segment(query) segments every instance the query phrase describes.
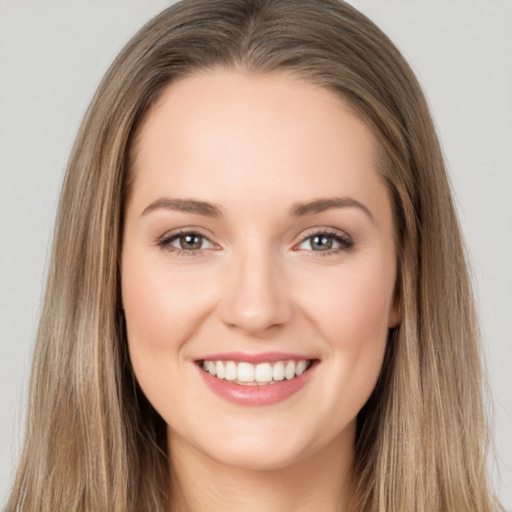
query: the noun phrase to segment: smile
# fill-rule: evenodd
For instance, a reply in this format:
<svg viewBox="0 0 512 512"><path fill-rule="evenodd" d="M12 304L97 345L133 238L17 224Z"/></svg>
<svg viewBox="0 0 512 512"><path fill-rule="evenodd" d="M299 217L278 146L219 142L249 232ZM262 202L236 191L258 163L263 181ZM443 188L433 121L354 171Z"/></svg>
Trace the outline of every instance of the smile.
<svg viewBox="0 0 512 512"><path fill-rule="evenodd" d="M312 360L265 362L254 364L247 362L241 362L218 360L202 360L202 366L203 370L213 376L220 380L224 379L240 385L249 385L258 386L275 384L284 380L290 381L303 374L310 367Z"/></svg>
<svg viewBox="0 0 512 512"><path fill-rule="evenodd" d="M310 382L320 363L320 359L308 359L296 354L276 353L269 353L253 355L238 353L211 355L196 360L195 365L206 386L216 395L224 400L239 406L266 406L282 402L298 392Z"/></svg>

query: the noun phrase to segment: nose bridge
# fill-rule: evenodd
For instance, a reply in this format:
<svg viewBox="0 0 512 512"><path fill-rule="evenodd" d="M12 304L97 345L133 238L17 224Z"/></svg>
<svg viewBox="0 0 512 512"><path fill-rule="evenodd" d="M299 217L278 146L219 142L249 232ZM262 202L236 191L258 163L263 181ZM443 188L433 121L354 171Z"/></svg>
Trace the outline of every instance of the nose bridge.
<svg viewBox="0 0 512 512"><path fill-rule="evenodd" d="M288 321L291 315L292 308L285 284L285 277L279 264L278 255L268 248L264 248L258 243L256 248L251 244L247 244L244 248L234 252L229 270L230 276L230 283L222 307L222 319L227 325L238 328L251 334L262 333L271 327L282 325Z"/></svg>

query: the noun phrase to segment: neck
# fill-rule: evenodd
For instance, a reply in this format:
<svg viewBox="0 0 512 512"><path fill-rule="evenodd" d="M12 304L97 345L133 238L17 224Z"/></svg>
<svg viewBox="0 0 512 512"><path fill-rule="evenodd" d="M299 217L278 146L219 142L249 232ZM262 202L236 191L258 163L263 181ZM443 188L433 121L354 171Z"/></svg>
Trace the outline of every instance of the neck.
<svg viewBox="0 0 512 512"><path fill-rule="evenodd" d="M264 510L268 512L281 512L285 510L293 510L297 512L308 512L322 510L322 512L343 512L347 510L348 497L352 474L354 437L345 435L335 439L320 451L305 456L283 467L262 470L227 466L190 446L175 432L171 432L169 436L173 497L172 512L235 512L253 512Z"/></svg>

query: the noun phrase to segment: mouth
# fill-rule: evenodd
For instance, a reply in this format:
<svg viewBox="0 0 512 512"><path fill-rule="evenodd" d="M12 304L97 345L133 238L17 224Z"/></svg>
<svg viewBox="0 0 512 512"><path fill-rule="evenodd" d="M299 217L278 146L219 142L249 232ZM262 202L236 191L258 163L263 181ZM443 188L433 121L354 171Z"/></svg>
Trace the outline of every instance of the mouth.
<svg viewBox="0 0 512 512"><path fill-rule="evenodd" d="M290 381L299 377L307 371L318 360L312 359L288 360L261 362L257 364L253 364L245 361L221 360L209 360L206 359L198 361L198 364L205 372L219 380L225 380L237 384L247 386L263 386L276 384L285 381Z"/></svg>
<svg viewBox="0 0 512 512"><path fill-rule="evenodd" d="M283 354L271 353L255 355L237 353L213 355L193 361L203 381L214 394L227 401L240 406L265 406L280 403L298 392L311 380L320 359L310 359L291 354Z"/></svg>

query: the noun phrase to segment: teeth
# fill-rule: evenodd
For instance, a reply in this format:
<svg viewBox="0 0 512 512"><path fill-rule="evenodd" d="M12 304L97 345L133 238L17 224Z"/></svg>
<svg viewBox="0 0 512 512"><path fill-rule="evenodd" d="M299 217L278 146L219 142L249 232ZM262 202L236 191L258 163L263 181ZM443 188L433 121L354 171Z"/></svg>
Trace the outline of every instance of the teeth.
<svg viewBox="0 0 512 512"><path fill-rule="evenodd" d="M250 383L254 381L254 377L255 371L254 365L244 362L238 364L237 376L237 380L241 382Z"/></svg>
<svg viewBox="0 0 512 512"><path fill-rule="evenodd" d="M297 376L301 375L306 369L306 361L302 360L296 364L296 368L295 372Z"/></svg>
<svg viewBox="0 0 512 512"><path fill-rule="evenodd" d="M310 361L306 360L292 361L279 361L275 363L262 363L255 365L247 362L221 361L208 361L204 360L202 366L204 370L217 378L235 382L239 384L252 385L259 385L272 384L284 380L290 380L303 374L310 365Z"/></svg>
<svg viewBox="0 0 512 512"><path fill-rule="evenodd" d="M217 361L216 366L215 364L216 374L217 378L222 379L226 378L225 377L225 370L224 366L221 361Z"/></svg>
<svg viewBox="0 0 512 512"><path fill-rule="evenodd" d="M278 381L280 381L284 379L285 375L285 370L284 363L282 362L278 362L274 364L273 371L273 380Z"/></svg>
<svg viewBox="0 0 512 512"><path fill-rule="evenodd" d="M225 368L225 376L226 380L233 381L237 379L237 367L235 363L231 361L230 361L226 363Z"/></svg>
<svg viewBox="0 0 512 512"><path fill-rule="evenodd" d="M287 380L291 380L295 375L295 366L296 366L294 361L290 361L286 364L285 371L285 377Z"/></svg>
<svg viewBox="0 0 512 512"><path fill-rule="evenodd" d="M254 380L265 383L272 381L273 373L272 366L268 363L263 363L257 365L255 369L255 373Z"/></svg>

